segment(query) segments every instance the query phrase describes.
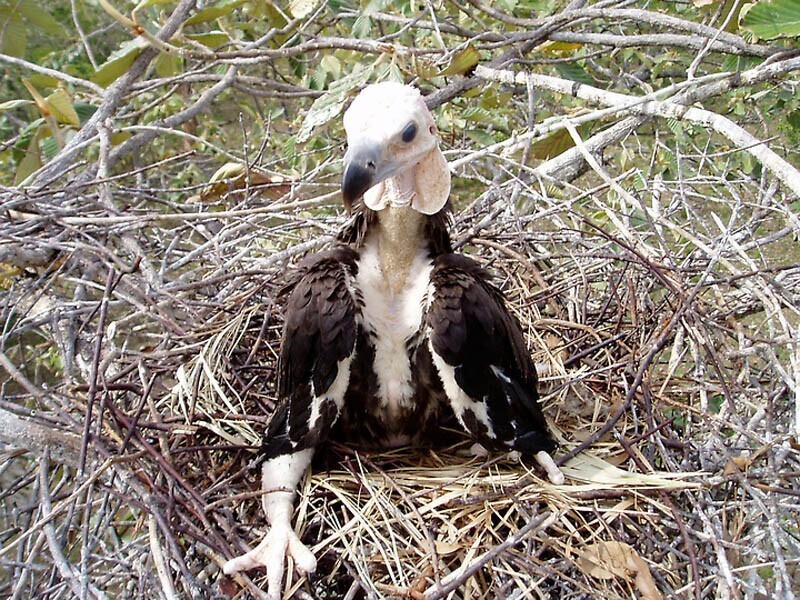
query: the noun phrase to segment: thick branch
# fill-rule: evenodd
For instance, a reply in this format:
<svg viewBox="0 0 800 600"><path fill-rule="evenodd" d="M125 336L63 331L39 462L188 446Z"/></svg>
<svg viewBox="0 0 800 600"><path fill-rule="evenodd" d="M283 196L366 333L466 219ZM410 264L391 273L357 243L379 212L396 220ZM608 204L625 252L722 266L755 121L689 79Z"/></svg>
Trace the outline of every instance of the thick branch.
<svg viewBox="0 0 800 600"><path fill-rule="evenodd" d="M652 96L642 98L604 90L564 79L532 73L517 73L478 66L475 75L490 80L513 84L530 83L536 87L548 89L595 103L618 109L619 114L628 115L654 116L684 120L709 127L727 138L738 147L750 153L797 195L800 196L800 172L745 129L717 113L676 102L656 99ZM779 63L784 73L800 68L800 57ZM759 80L757 68L741 74L738 79L754 81ZM782 70L773 68L770 73Z"/></svg>
<svg viewBox="0 0 800 600"><path fill-rule="evenodd" d="M78 466L81 446L81 440L78 436L64 432L52 427L47 427L34 422L20 418L12 413L0 408L0 442L13 447L22 448L39 456L43 455L47 448L52 459L59 463L74 467Z"/></svg>

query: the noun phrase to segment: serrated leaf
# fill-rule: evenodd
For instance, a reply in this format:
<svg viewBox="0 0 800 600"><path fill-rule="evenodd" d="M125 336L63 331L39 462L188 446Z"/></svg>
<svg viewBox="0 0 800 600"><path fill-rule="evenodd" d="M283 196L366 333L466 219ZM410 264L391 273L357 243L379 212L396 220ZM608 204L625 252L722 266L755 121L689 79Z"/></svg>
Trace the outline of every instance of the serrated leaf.
<svg viewBox="0 0 800 600"><path fill-rule="evenodd" d="M479 52L469 43L465 48L454 54L449 63L444 69L440 70L438 74L442 76L461 74L466 72L477 64L481 57Z"/></svg>
<svg viewBox="0 0 800 600"><path fill-rule="evenodd" d="M147 46L148 42L143 38L137 37L123 43L115 52L111 54L103 65L101 65L92 78L92 81L104 87L110 84L126 72L143 48Z"/></svg>
<svg viewBox="0 0 800 600"><path fill-rule="evenodd" d="M722 60L722 70L732 72L744 71L757 65L761 60L755 57L746 56L728 55Z"/></svg>
<svg viewBox="0 0 800 600"><path fill-rule="evenodd" d="M496 142L495 141L490 134L485 131L478 129L467 129L463 132L478 145L483 147L491 145Z"/></svg>
<svg viewBox="0 0 800 600"><path fill-rule="evenodd" d="M192 25L209 22L230 14L234 9L243 4L247 0L222 0L197 12L191 17L185 21L184 25Z"/></svg>
<svg viewBox="0 0 800 600"><path fill-rule="evenodd" d="M401 83L405 81L402 73L399 67L396 63L393 62L387 65L386 73L383 74L382 80L389 80L399 82Z"/></svg>
<svg viewBox="0 0 800 600"><path fill-rule="evenodd" d="M369 15L382 12L394 2L394 0L369 0L362 10L362 14Z"/></svg>
<svg viewBox="0 0 800 600"><path fill-rule="evenodd" d="M60 147L57 140L51 136L47 136L42 139L40 146L41 154L45 160L49 160L53 158L59 151Z"/></svg>
<svg viewBox="0 0 800 600"><path fill-rule="evenodd" d="M632 184L634 189L639 192L642 192L646 190L648 186L647 180L641 170L637 169L633 175L633 180Z"/></svg>
<svg viewBox="0 0 800 600"><path fill-rule="evenodd" d="M740 14L741 27L754 35L757 39L768 40L784 37L795 37L800 36L800 0L760 0L759 2L744 7Z"/></svg>
<svg viewBox="0 0 800 600"><path fill-rule="evenodd" d="M373 71L373 66L363 67L357 64L353 72L331 83L328 92L314 101L305 118L297 137L297 141L302 143L309 139L314 129L325 124L340 114L347 97L351 90L361 87L370 77Z"/></svg>
<svg viewBox="0 0 800 600"><path fill-rule="evenodd" d="M288 8L290 13L296 18L302 18L312 13L319 3L319 0L289 0Z"/></svg>
<svg viewBox="0 0 800 600"><path fill-rule="evenodd" d="M196 34L185 34L185 37L212 49L224 45L230 41L230 37L228 34L221 31L213 31L209 32Z"/></svg>
<svg viewBox="0 0 800 600"><path fill-rule="evenodd" d="M682 135L683 131L683 126L679 120L672 118L667 118L666 120L667 126L674 135Z"/></svg>
<svg viewBox="0 0 800 600"><path fill-rule="evenodd" d="M28 106L34 103L30 100L18 99L16 100L12 100L0 103L0 112L11 110L24 106Z"/></svg>
<svg viewBox="0 0 800 600"><path fill-rule="evenodd" d="M367 15L362 12L355 20L352 26L351 31L352 36L359 39L362 39L370 37L372 26L372 19Z"/></svg>
<svg viewBox="0 0 800 600"><path fill-rule="evenodd" d="M55 117L58 122L76 126L80 126L80 119L72 104L72 100L66 91L62 89L58 89L45 99L51 113Z"/></svg>
<svg viewBox="0 0 800 600"><path fill-rule="evenodd" d="M13 12L7 7L0 7L0 45L2 52L11 56L22 57L25 53L27 46L27 33L24 22L18 13Z"/></svg>
<svg viewBox="0 0 800 600"><path fill-rule="evenodd" d="M311 76L311 87L316 90L320 90L324 89L328 74L321 64L318 64Z"/></svg>
<svg viewBox="0 0 800 600"><path fill-rule="evenodd" d="M66 37L67 33L65 28L48 12L39 5L43 3L38 3L33 0L23 0L16 5L19 11L25 19L47 34L59 37Z"/></svg>
<svg viewBox="0 0 800 600"><path fill-rule="evenodd" d="M92 104L78 102L73 105L82 125L95 113L98 107Z"/></svg>

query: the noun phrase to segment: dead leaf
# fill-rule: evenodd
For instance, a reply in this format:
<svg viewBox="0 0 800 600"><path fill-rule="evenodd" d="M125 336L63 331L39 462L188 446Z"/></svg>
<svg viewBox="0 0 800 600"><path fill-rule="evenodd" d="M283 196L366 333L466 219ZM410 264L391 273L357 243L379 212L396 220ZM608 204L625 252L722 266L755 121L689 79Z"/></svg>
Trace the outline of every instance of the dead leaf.
<svg viewBox="0 0 800 600"><path fill-rule="evenodd" d="M193 197L193 201L212 201L219 200L224 194L247 189L250 186L262 186L261 193L272 199L278 199L288 192L290 188L289 181L280 177L263 174L254 170L248 172L243 163L226 163L216 171L198 196Z"/></svg>
<svg viewBox="0 0 800 600"><path fill-rule="evenodd" d="M723 468L723 475L729 475L748 470L752 463L754 458L750 456L742 455L730 458Z"/></svg>
<svg viewBox="0 0 800 600"><path fill-rule="evenodd" d="M436 540L435 545L437 554L441 556L445 556L453 554L463 549L463 545L459 543L443 540Z"/></svg>
<svg viewBox="0 0 800 600"><path fill-rule="evenodd" d="M657 588L647 564L641 557L630 545L615 541L604 541L587 547L583 550L578 558L578 565L586 574L599 579L623 578L627 581L633 582L645 600L660 600L664 597Z"/></svg>

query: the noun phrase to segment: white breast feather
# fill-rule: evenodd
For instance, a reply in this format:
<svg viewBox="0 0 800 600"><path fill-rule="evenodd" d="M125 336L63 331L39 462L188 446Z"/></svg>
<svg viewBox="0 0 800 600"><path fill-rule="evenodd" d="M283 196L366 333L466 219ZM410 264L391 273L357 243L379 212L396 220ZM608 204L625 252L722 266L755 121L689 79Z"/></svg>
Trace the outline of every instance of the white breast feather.
<svg viewBox="0 0 800 600"><path fill-rule="evenodd" d="M413 395L411 367L407 349L407 342L418 333L421 325L423 308L433 263L425 250L421 250L413 260L409 270L410 276L405 285L397 292L391 291L381 271L376 243L368 243L361 253L356 283L361 292L364 304L362 312L363 326L372 334L372 339L375 344L375 361L374 368L377 376L380 407L386 414L387 422L399 416L402 410L410 407Z"/></svg>

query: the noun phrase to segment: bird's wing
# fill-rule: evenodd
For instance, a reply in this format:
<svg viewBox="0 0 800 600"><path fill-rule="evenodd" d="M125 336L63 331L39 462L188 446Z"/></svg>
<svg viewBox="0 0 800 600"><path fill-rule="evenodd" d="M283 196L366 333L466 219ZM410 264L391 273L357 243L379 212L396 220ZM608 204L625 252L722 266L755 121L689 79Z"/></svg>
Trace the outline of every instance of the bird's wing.
<svg viewBox="0 0 800 600"><path fill-rule="evenodd" d="M292 286L286 309L285 322L278 367L278 390L279 404L267 428L262 449L266 459L316 446L326 439L339 416L350 379L350 366L354 355L358 328L358 303L352 283L357 267L357 254L352 249L341 247L309 257L303 262Z"/></svg>
<svg viewBox="0 0 800 600"><path fill-rule="evenodd" d="M500 291L490 283L488 274L474 261L467 257L454 254L444 254L436 258L432 272L426 319L426 331L433 360L452 408L462 426L482 443L518 450L526 454L552 450L555 446L538 402L536 371L526 347L519 323L508 311Z"/></svg>

